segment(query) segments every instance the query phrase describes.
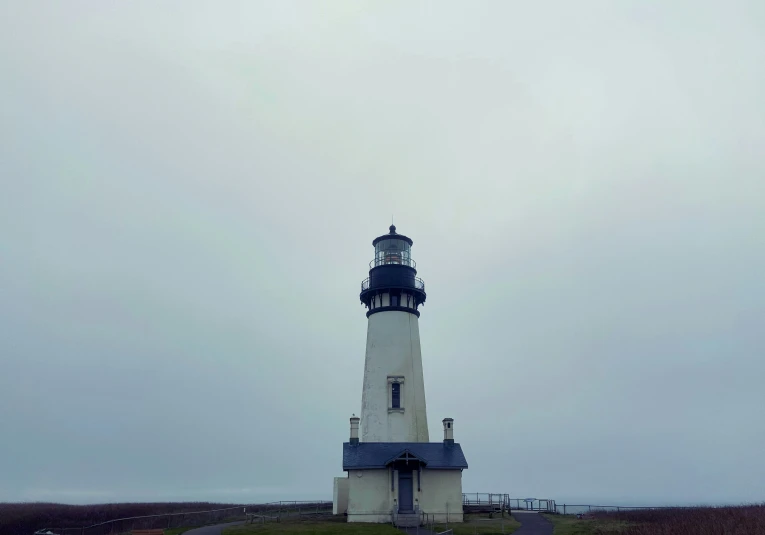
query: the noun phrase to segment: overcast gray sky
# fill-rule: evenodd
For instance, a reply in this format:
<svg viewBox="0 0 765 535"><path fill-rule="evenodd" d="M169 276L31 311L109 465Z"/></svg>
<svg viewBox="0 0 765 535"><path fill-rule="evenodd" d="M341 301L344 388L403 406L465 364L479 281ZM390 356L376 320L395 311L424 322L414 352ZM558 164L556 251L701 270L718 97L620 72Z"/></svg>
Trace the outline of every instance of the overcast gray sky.
<svg viewBox="0 0 765 535"><path fill-rule="evenodd" d="M367 319L357 296L377 235L386 232L393 213L399 231L408 235L429 295L420 323L431 440L441 440L441 418L452 417L470 466L463 476L464 490L579 501L662 503L762 501L765 475L765 281L765 3L693 1L478 2L137 0L130 2L1 0L0 13L0 500L51 500L75 503L160 499L236 501L331 498L333 477L342 475L341 444L348 436L348 417L360 410Z"/></svg>

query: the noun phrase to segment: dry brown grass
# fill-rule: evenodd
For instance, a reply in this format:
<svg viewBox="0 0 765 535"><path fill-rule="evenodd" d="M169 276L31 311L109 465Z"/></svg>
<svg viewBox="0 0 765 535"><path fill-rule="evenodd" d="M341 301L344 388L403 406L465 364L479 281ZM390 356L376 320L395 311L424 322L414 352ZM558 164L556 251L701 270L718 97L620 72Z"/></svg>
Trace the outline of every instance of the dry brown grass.
<svg viewBox="0 0 765 535"><path fill-rule="evenodd" d="M624 511L616 512L595 512L596 521L605 520L617 520L633 524L625 531L626 535L765 535L765 504L747 506L686 508Z"/></svg>
<svg viewBox="0 0 765 535"><path fill-rule="evenodd" d="M80 528L119 518L150 515L199 511L239 506L239 504L222 504L203 502L165 503L129 503L82 505L73 505L36 502L32 503L0 503L0 535L31 535L37 530L44 528Z"/></svg>
<svg viewBox="0 0 765 535"><path fill-rule="evenodd" d="M611 512L593 511L592 519L578 519L573 515L546 515L555 525L554 535L746 535L765 535L765 504L759 505L720 507L705 507L615 511Z"/></svg>

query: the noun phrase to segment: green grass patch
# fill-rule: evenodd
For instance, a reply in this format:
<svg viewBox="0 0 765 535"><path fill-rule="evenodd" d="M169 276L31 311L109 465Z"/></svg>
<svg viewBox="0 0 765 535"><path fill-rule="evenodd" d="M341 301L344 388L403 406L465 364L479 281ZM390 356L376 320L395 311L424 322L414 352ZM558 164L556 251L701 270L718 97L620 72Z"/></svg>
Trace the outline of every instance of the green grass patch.
<svg viewBox="0 0 765 535"><path fill-rule="evenodd" d="M377 535L401 535L402 532L387 524L346 523L345 516L331 519L319 520L284 519L280 522L270 522L263 524L256 523L230 527L224 530L223 535L278 535L295 533L317 535L340 535L344 534Z"/></svg>
<svg viewBox="0 0 765 535"><path fill-rule="evenodd" d="M459 523L449 523L448 528L453 530L454 535L494 535L511 534L522 525L512 517L507 515L503 517L495 513L491 519L488 514L465 514L463 518L465 522ZM437 532L445 531L447 529L445 524L436 524L433 529Z"/></svg>
<svg viewBox="0 0 765 535"><path fill-rule="evenodd" d="M579 519L574 515L562 515L544 514L543 516L552 522L554 527L553 535L618 535L626 532L626 529L632 524L625 522L607 519Z"/></svg>
<svg viewBox="0 0 765 535"><path fill-rule="evenodd" d="M339 516L323 519L306 519L283 517L280 522L270 521L264 524L256 523L230 527L224 530L223 535L279 535L296 533L300 534L329 535L357 534L362 535L400 535L401 531L388 524L347 523L345 516ZM509 535L520 527L520 523L510 516L501 517L495 514L493 519L487 514L464 515L464 523L450 523L449 528L454 530L454 535ZM435 531L446 531L446 525L434 525Z"/></svg>

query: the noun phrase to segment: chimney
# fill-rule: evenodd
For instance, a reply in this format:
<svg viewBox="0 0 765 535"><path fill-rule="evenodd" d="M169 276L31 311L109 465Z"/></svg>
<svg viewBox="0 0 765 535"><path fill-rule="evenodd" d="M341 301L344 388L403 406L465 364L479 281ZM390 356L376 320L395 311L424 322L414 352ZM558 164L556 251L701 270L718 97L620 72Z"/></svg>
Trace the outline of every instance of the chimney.
<svg viewBox="0 0 765 535"><path fill-rule="evenodd" d="M358 433L360 418L355 416L355 413L350 419L350 445L357 445L359 442L359 437Z"/></svg>
<svg viewBox="0 0 765 535"><path fill-rule="evenodd" d="M454 419L450 418L443 419L444 433L444 444L449 445L454 444L453 433L453 420Z"/></svg>

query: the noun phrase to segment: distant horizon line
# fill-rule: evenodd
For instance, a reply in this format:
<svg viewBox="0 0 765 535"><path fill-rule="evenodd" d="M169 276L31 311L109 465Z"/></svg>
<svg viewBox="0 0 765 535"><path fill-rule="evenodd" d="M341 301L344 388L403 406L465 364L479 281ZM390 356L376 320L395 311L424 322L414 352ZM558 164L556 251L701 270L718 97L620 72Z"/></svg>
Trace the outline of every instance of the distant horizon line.
<svg viewBox="0 0 765 535"><path fill-rule="evenodd" d="M90 506L124 504L206 504L236 507L272 504L283 502L332 502L331 497L303 497L303 499L272 499L253 501L221 501L213 499L171 498L167 499L157 498L151 499L129 498L110 501L67 502L63 501L40 499L0 500L0 504L13 505L17 504L58 505L78 507ZM675 500L661 499L654 501L649 501L642 499L626 500L622 498L617 500L610 499L596 500L590 498L586 499L571 499L541 498L541 501L549 500L554 501L557 507L612 507L635 508L708 507L740 506L765 504L765 497L754 500L750 499L692 500ZM510 496L509 500L522 502L527 498ZM463 495L477 494L467 492ZM537 502L540 498L534 498Z"/></svg>

